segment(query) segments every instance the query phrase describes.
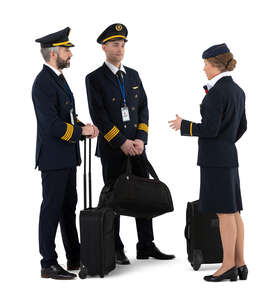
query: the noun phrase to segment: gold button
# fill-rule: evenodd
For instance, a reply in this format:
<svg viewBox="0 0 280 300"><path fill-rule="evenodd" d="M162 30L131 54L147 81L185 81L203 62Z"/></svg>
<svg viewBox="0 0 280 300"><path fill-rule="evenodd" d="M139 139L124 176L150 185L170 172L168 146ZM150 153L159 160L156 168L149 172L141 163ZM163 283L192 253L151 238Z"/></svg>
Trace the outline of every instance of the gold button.
<svg viewBox="0 0 280 300"><path fill-rule="evenodd" d="M135 109L134 105L131 109L133 112Z"/></svg>
<svg viewBox="0 0 280 300"><path fill-rule="evenodd" d="M137 124L134 124L134 127L137 128Z"/></svg>
<svg viewBox="0 0 280 300"><path fill-rule="evenodd" d="M136 95L133 97L138 98L138 94L134 94Z"/></svg>
<svg viewBox="0 0 280 300"><path fill-rule="evenodd" d="M114 98L112 98L113 103L115 101L117 100Z"/></svg>

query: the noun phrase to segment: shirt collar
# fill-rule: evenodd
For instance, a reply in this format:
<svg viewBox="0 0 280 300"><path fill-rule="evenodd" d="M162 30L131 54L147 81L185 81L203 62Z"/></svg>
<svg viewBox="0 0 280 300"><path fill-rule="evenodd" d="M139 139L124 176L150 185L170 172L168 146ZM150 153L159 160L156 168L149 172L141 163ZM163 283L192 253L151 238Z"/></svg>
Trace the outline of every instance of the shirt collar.
<svg viewBox="0 0 280 300"><path fill-rule="evenodd" d="M209 80L207 84L208 90L209 90L215 85L217 81L223 77L230 76L231 76L231 73L228 71L224 71L226 72L223 72L217 75L210 80Z"/></svg>
<svg viewBox="0 0 280 300"><path fill-rule="evenodd" d="M47 66L55 72L57 76L61 75L62 73L62 72L55 68L50 65L51 64L45 63L46 67Z"/></svg>
<svg viewBox="0 0 280 300"><path fill-rule="evenodd" d="M105 63L109 69L113 72L114 75L116 75L117 71L121 70L122 72L126 73L126 72L123 65L121 63L120 69L119 69L115 66L107 61L105 61Z"/></svg>

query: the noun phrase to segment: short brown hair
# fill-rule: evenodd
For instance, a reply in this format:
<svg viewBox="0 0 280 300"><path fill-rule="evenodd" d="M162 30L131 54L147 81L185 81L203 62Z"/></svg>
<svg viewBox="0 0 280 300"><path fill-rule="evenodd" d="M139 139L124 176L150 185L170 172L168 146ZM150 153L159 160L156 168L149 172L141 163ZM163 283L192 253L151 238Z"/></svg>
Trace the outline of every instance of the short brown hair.
<svg viewBox="0 0 280 300"><path fill-rule="evenodd" d="M219 70L223 72L226 71L231 71L235 68L237 61L233 58L233 54L230 52L222 54L221 54L214 57L207 58L207 61L213 65L213 66L218 68Z"/></svg>

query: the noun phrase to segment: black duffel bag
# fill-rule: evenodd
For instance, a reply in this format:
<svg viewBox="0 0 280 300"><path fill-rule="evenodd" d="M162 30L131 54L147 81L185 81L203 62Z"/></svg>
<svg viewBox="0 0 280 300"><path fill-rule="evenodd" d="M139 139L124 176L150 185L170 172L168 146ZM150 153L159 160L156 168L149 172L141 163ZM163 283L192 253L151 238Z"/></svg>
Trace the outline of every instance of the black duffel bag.
<svg viewBox="0 0 280 300"><path fill-rule="evenodd" d="M136 176L132 174L131 160L129 156L128 157L125 173L118 177L116 181L112 184L105 185L101 192L99 200L99 207L108 207L113 209L116 214L130 216L138 218L152 218L174 210L171 195L167 185L160 181L152 166L145 156L141 156L142 161L148 172L153 178L152 179Z"/></svg>

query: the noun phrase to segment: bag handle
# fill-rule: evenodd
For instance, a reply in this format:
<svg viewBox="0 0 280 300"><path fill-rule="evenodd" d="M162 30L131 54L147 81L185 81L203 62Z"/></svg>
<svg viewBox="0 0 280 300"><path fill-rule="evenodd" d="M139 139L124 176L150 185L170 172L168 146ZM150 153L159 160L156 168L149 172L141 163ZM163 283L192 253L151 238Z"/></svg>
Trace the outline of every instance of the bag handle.
<svg viewBox="0 0 280 300"><path fill-rule="evenodd" d="M158 176L155 171L152 165L149 161L147 157L147 156L142 155L140 156L145 165L147 170L152 177L157 180L159 180Z"/></svg>
<svg viewBox="0 0 280 300"><path fill-rule="evenodd" d="M148 160L146 156L142 155L139 156L143 163L145 167L148 172L154 179L159 180L159 179L153 167L149 161ZM131 176L132 172L131 159L129 155L127 158L126 170L126 174Z"/></svg>
<svg viewBox="0 0 280 300"><path fill-rule="evenodd" d="M131 159L129 155L127 156L126 169L126 173L127 175L131 175L132 173Z"/></svg>

